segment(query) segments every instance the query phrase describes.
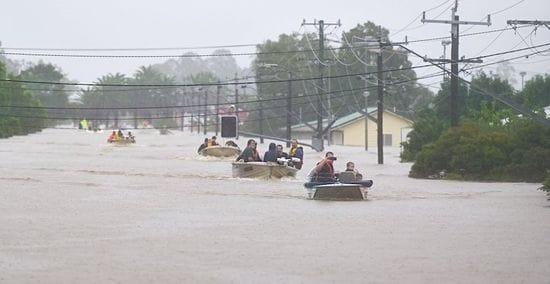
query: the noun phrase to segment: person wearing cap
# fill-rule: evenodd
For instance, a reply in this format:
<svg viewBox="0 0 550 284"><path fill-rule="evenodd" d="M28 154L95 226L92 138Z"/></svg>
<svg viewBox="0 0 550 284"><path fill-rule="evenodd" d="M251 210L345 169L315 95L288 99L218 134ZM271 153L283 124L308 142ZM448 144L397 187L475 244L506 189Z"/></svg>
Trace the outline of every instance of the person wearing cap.
<svg viewBox="0 0 550 284"><path fill-rule="evenodd" d="M333 162L336 158L332 152L328 151L325 155L325 158L318 162L315 168L312 169L309 174L311 181L320 182L331 182L335 181L335 175L334 171Z"/></svg>

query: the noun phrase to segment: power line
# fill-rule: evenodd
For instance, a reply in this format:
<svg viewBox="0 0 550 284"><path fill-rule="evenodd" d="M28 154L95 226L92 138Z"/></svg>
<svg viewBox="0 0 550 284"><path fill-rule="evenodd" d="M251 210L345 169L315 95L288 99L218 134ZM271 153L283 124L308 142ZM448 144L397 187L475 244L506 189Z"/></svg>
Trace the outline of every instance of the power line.
<svg viewBox="0 0 550 284"><path fill-rule="evenodd" d="M45 48L23 47L1 47L1 49L8 50L17 50L40 51L100 51L98 52L107 51L145 51L168 50L184 50L207 49L234 48L243 47L256 47L258 44L236 44L232 45L222 45L204 46L182 47L162 47L140 48Z"/></svg>
<svg viewBox="0 0 550 284"><path fill-rule="evenodd" d="M422 25L408 29L406 29L422 16L423 13L419 13L413 20L403 27L394 33L393 33L389 36L394 36L402 32L402 31L415 29L424 25ZM452 0L447 0L427 10L424 11L431 11L436 9L451 1ZM448 8L444 10L445 12Z"/></svg>
<svg viewBox="0 0 550 284"><path fill-rule="evenodd" d="M43 51L126 51L139 50L143 51L152 50L176 50L179 48L153 48L149 49L145 48L125 49L71 49L23 48L11 48L1 47L0 50L0 55L26 56L33 57L56 57L79 58L103 58L107 59L116 58L124 59L143 58L190 58L213 57L251 56L275 54L283 54L306 53L312 52L312 54L316 57L316 52L320 51L317 49L313 49L310 42L310 49L282 51L260 52L230 53L204 54L186 54L152 55L126 55L122 54L118 55L96 54L77 54L55 53L42 53L20 52L6 52L1 50L20 50ZM471 36L504 31L527 27L532 25L525 25L481 32L466 34L460 34L460 36ZM441 40L451 38L448 36L443 36L441 37L437 37L407 41L407 43L412 43L432 41ZM343 46L339 47L325 48L325 50L333 50L333 51L357 48L352 46ZM306 33L305 37L309 43L309 38ZM249 46L245 44L240 46Z"/></svg>
<svg viewBox="0 0 550 284"><path fill-rule="evenodd" d="M213 106L217 104L204 104L201 103L197 104L184 105L162 106L152 106L130 107L54 107L32 106L1 105L0 108L30 109L59 110L84 110L88 111L93 110L133 110L170 109L193 108L201 108L205 106ZM399 81L387 83L387 86L391 86L400 85L408 82L421 80L430 78L440 76L442 72L438 72L433 74L429 74L424 76L411 79L411 78ZM329 92L329 94L334 94L375 89L377 86L371 86L369 87L353 88ZM252 104L260 102L273 102L286 100L286 97L276 97L276 98L247 101L239 102L242 104ZM299 98L316 97L318 94L308 94L297 97ZM228 102L226 103L222 103L219 105L233 105L233 102ZM305 104L310 104L310 102L306 102ZM340 96L346 96L345 95L338 95Z"/></svg>
<svg viewBox="0 0 550 284"><path fill-rule="evenodd" d="M198 83L176 84L135 84L131 85L115 84L87 83L61 82L36 81L30 80L8 79L0 79L0 81L6 82L36 84L53 85L74 86L92 86L115 87L123 86L126 87L195 87L218 86L228 86L243 85L260 84L279 83L291 81L309 81L322 79L320 77L311 77L307 78L298 78L279 80L248 81L238 82L218 82ZM430 64L414 66L404 68L385 69L383 73L388 72L408 70L422 68L431 67ZM365 72L363 73L356 73L349 75L338 75L326 76L322 78L340 78L350 76L356 76L373 74L377 72Z"/></svg>
<svg viewBox="0 0 550 284"><path fill-rule="evenodd" d="M530 46L526 48L524 48L512 50L490 54L489 55L477 56L470 59L479 59L497 56L506 54L518 52L528 50L535 49L539 47L549 46L550 44L550 43L544 43L546 44L542 44L534 46ZM537 51L532 54L541 53L541 51Z"/></svg>
<svg viewBox="0 0 550 284"><path fill-rule="evenodd" d="M457 126L459 117L458 98L458 78L459 44L459 25L491 25L490 19L490 15L487 16L487 22L460 21L459 16L456 14L458 9L458 0L455 0L454 7L452 10L451 21L443 20L427 20L424 13L422 20L422 23L436 23L451 24L451 73L452 75L450 79L450 110L451 126Z"/></svg>
<svg viewBox="0 0 550 284"><path fill-rule="evenodd" d="M490 13L490 15L495 15L501 13L510 9L520 4L526 0L521 0L507 7L502 9L495 12Z"/></svg>

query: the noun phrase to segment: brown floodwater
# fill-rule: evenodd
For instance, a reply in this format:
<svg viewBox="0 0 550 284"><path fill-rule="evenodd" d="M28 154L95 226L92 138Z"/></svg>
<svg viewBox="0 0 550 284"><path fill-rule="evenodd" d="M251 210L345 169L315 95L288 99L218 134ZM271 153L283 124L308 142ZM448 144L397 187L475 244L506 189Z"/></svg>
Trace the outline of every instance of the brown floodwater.
<svg viewBox="0 0 550 284"><path fill-rule="evenodd" d="M399 162L399 148L385 148L384 165L378 165L376 149L365 150L361 147L328 146L338 157L334 168L344 170L346 161L354 161L360 172L375 183L366 200L353 202L308 200L303 184L308 171L324 154L305 148L305 166L296 177L274 181L232 178L230 160L199 157L195 152L204 137L200 134L174 131L172 135L160 135L154 130L135 130L137 143L129 146L117 146L106 143L108 133L91 133L70 129L47 129L40 133L0 140L0 283L103 283L107 282L144 283L428 283L548 283L550 276L550 204L543 192L537 190L540 184L518 183L480 183L411 179L407 177L411 164ZM258 147L263 154L270 140ZM242 137L237 142L243 148L247 139Z"/></svg>

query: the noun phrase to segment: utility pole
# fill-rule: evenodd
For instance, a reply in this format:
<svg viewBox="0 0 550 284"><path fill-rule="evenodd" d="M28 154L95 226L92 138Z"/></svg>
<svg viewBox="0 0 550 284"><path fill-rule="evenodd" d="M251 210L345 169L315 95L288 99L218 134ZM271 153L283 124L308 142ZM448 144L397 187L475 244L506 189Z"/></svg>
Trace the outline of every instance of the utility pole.
<svg viewBox="0 0 550 284"><path fill-rule="evenodd" d="M450 106L451 126L457 126L459 118L458 101L458 85L459 81L458 74L458 63L467 61L459 61L459 24L472 25L491 25L490 15L487 16L487 22L460 21L459 17L456 13L458 8L458 0L455 0L455 5L452 11L451 21L441 20L429 20L425 18L425 11L423 12L423 16L421 20L422 23L438 23L451 24L451 71L450 94ZM448 60L444 59L440 62L445 62ZM474 61L479 63L479 60ZM438 61L432 59L431 61Z"/></svg>
<svg viewBox="0 0 550 284"><path fill-rule="evenodd" d="M287 101L287 105L286 126L286 140L287 138L286 147L290 147L291 134L291 130L292 102L292 80L293 80L291 72L288 72L288 84Z"/></svg>
<svg viewBox="0 0 550 284"><path fill-rule="evenodd" d="M364 93L364 102L365 108L364 106L365 112L365 127L364 129L365 133L364 137L365 147L365 151L368 151L368 109L368 99L369 93L370 92L366 91ZM367 84L368 84L365 79L365 90L367 88Z"/></svg>
<svg viewBox="0 0 550 284"><path fill-rule="evenodd" d="M388 40L383 40L382 27L379 25L379 34L377 39L370 37L365 38L362 42L358 42L367 45L367 47L376 48L377 52L377 144L378 164L384 164L383 153L384 139L383 132L383 122L384 102L383 97L384 93L383 66L383 53L384 47L392 45ZM365 94L365 150L368 150L368 117L367 104L368 90ZM367 77L365 77L365 88L367 88ZM368 68L365 68L366 73L368 73Z"/></svg>
<svg viewBox="0 0 550 284"><path fill-rule="evenodd" d="M189 110L188 105L189 102L187 101L189 100L186 93L186 87L182 88L182 92L183 96L182 101L183 105L182 109L182 113L181 124L182 124L181 131L184 132L185 126L186 116L189 116L187 115L186 114L186 109Z"/></svg>
<svg viewBox="0 0 550 284"><path fill-rule="evenodd" d="M383 71L383 49L382 42L381 27L380 32L378 39L379 45L379 51L377 55L377 91L378 95L377 108L377 134L378 164L383 164L383 148L384 144L383 137L383 102L384 82L382 77Z"/></svg>
<svg viewBox="0 0 550 284"><path fill-rule="evenodd" d="M291 133L291 126L292 120L291 122L292 114L292 83L293 77L292 72L285 68L274 63L263 63L258 67L271 68L279 68L282 70L286 71L288 75L288 79L287 83L288 89L286 99L287 106L286 107L286 143L286 147L290 147ZM259 77L259 73L258 71L258 75Z"/></svg>
<svg viewBox="0 0 550 284"><path fill-rule="evenodd" d="M203 134L206 135L207 133L207 127L208 109L208 91L206 87L204 89L205 100L204 98L204 117L203 130Z"/></svg>
<svg viewBox="0 0 550 284"><path fill-rule="evenodd" d="M195 98L196 98L196 106L195 104L196 116L197 134L199 134L201 130L200 115L200 89L196 91L194 90L193 90Z"/></svg>
<svg viewBox="0 0 550 284"><path fill-rule="evenodd" d="M312 23L307 23L304 18L301 26L308 25L318 26L319 30L319 45L318 58L317 58L319 66L319 82L317 102L317 138L320 144L319 147L320 151L324 151L323 128L323 102L325 89L324 78L324 69L325 65L324 58L324 30L325 26L335 25L340 26L341 24L339 20L337 23L325 23L324 20L315 21Z"/></svg>
<svg viewBox="0 0 550 284"><path fill-rule="evenodd" d="M446 51L447 45L451 44L453 42L449 40L443 40L441 43L443 47L443 55L442 59L445 60L446 60ZM449 74L445 73L443 75L443 80L446 81L444 80L448 79L448 75ZM443 67L445 70L446 66L446 64L444 61L443 63Z"/></svg>
<svg viewBox="0 0 550 284"><path fill-rule="evenodd" d="M263 127L264 117L263 100L261 92L262 92L261 76L259 71L258 70L256 77L257 82L256 86L258 103L259 113L259 119L258 123L259 131L259 136L260 144L263 144L264 142L263 132L264 126Z"/></svg>
<svg viewBox="0 0 550 284"><path fill-rule="evenodd" d="M218 83L216 95L216 116L215 131L215 135L218 136L219 128L219 123L220 119L219 114L220 96L221 87L221 83L218 79Z"/></svg>
<svg viewBox="0 0 550 284"><path fill-rule="evenodd" d="M235 77L235 112L237 123L237 130L240 123L239 118L239 101L238 82L238 75L236 72ZM237 131L235 140L236 139L237 141L239 139L239 135L238 131Z"/></svg>

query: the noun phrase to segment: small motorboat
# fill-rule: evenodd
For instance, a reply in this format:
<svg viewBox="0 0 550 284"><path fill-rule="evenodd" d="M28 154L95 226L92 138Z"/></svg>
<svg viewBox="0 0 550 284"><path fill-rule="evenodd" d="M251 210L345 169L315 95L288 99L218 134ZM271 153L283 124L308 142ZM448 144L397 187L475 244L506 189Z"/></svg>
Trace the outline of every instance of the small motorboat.
<svg viewBox="0 0 550 284"><path fill-rule="evenodd" d="M127 145L135 143L135 140L133 139L118 139L114 140L111 140L107 142L116 145Z"/></svg>
<svg viewBox="0 0 550 284"><path fill-rule="evenodd" d="M173 134L168 128L164 127L160 129L159 130L159 134L162 135L168 135Z"/></svg>
<svg viewBox="0 0 550 284"><path fill-rule="evenodd" d="M281 164L272 162L232 162L232 171L233 177L247 178L270 179L279 179L283 177L295 177L298 169L292 167L285 164Z"/></svg>
<svg viewBox="0 0 550 284"><path fill-rule="evenodd" d="M241 151L238 147L226 146L208 146L200 151L199 154L204 156L225 157L237 157L241 152Z"/></svg>
<svg viewBox="0 0 550 284"><path fill-rule="evenodd" d="M355 173L351 172L341 172L337 180L324 182L320 182L310 181L305 183L304 186L307 190L309 199L320 200L363 200L367 199L368 190L373 184L372 180L357 179Z"/></svg>

